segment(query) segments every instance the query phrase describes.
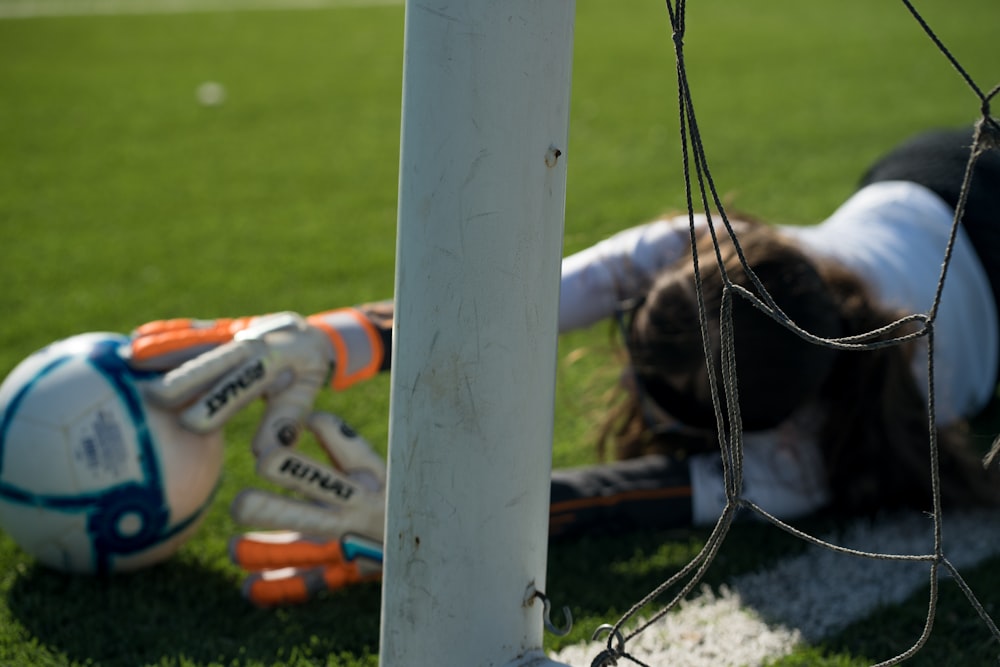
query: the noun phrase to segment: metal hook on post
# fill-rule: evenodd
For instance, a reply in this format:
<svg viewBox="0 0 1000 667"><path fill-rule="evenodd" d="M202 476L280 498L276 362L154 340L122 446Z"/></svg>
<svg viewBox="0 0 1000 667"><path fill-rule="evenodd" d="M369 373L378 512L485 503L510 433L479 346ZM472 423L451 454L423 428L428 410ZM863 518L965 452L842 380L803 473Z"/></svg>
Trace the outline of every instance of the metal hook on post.
<svg viewBox="0 0 1000 667"><path fill-rule="evenodd" d="M573 622L571 611L568 606L563 606L563 613L565 620L565 626L562 628L556 626L551 619L551 602L545 594L535 589L534 584L529 584L524 601L524 606L530 606L535 598L541 599L543 604L543 623L546 630L552 634L560 637L568 635L572 628Z"/></svg>

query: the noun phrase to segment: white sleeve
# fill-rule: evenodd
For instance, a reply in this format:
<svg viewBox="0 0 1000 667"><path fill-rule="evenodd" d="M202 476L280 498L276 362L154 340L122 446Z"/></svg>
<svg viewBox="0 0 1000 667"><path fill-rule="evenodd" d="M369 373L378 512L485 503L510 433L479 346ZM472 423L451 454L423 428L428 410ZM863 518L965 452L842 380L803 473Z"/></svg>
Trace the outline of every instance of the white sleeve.
<svg viewBox="0 0 1000 667"><path fill-rule="evenodd" d="M651 222L622 231L584 250L565 258L562 263L559 321L560 333L589 326L612 315L619 303L635 296L650 282L660 270L680 259L690 246L689 219L685 216ZM706 228L704 216L695 216L696 235Z"/></svg>
<svg viewBox="0 0 1000 667"><path fill-rule="evenodd" d="M824 465L814 431L815 425L803 426L793 420L771 430L744 433L743 484L742 496L781 520L790 520L810 514L826 506L830 500ZM726 504L723 470L720 453L692 455L689 460L691 474L693 523L697 525L710 525L718 520ZM809 420L816 417L811 414L806 416Z"/></svg>

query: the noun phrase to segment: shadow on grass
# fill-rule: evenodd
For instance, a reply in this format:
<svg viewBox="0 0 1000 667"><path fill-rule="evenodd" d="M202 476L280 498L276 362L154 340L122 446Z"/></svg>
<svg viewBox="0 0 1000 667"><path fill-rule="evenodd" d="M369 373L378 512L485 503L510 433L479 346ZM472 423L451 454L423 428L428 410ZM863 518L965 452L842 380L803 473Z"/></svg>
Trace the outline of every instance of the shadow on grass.
<svg viewBox="0 0 1000 667"><path fill-rule="evenodd" d="M547 648L557 650L571 644L590 640L594 630L603 623L614 623L637 602L678 571L700 552L709 532L699 531L664 531L586 539L552 545L547 592L558 610L564 603L570 605L577 623L571 635L563 639L548 637ZM871 664L899 654L914 644L927 618L928 590L924 587L913 592L905 603L886 607L822 640L811 650L774 664L783 666L842 667ZM927 645L908 664L927 666L996 664L997 644L988 629L953 582L947 577L943 578L933 632ZM735 524L701 582L716 589L740 576L773 566L778 560L792 557L807 550L808 544L772 526L748 522ZM995 614L996 591L1000 591L1000 557L994 557L962 573L991 614ZM798 526L812 535L824 535L847 524L829 517L813 517ZM638 614L647 619L671 600L680 587L673 587ZM796 628L795 621L786 615L770 619L767 605L757 611L768 620ZM789 578L786 590L775 589L774 594L796 597L796 587L807 582ZM811 576L832 578L836 585L839 572L812 572ZM843 595L851 596L850 581L844 581ZM595 657L604 645L593 643ZM690 595L698 595L700 583Z"/></svg>
<svg viewBox="0 0 1000 667"><path fill-rule="evenodd" d="M53 654L81 664L98 664L111 667L150 664L232 665L236 664L335 665L376 665L380 594L377 583L323 596L303 606L270 610L253 608L240 597L238 573L227 569L214 568L193 559L180 558L148 570L108 579L69 576L30 564L14 578L7 595L7 606L37 644ZM561 625L560 607L570 605L576 625L567 638L546 637L547 648L556 650L571 643L588 641L599 624L616 622L626 610L697 556L710 532L706 530L639 532L556 542L551 545L546 591L554 605L553 621ZM894 607L826 639L810 657L814 665L862 665L857 656L889 657L913 642L926 615L926 594L920 591L905 605ZM932 643L915 660L914 665L975 664L996 652L988 634L953 584L945 585ZM735 524L702 581L714 587L806 549L804 542L770 526L750 522ZM987 563L974 570L970 582L992 610L993 591L1000 590L1000 576ZM833 521L819 517L800 527L816 535L827 532ZM670 591L649 607L650 614L673 597ZM961 655L965 662L950 662Z"/></svg>
<svg viewBox="0 0 1000 667"><path fill-rule="evenodd" d="M374 583L323 596L303 606L268 610L251 607L239 594L239 574L230 569L211 567L193 558L175 558L167 563L134 573L103 579L62 574L37 565L28 565L13 579L5 599L9 610L39 646L52 654L80 664L98 664L109 667L160 664L224 665L237 664L322 664L375 665L379 632L380 586ZM699 553L709 533L705 530L657 531L563 541L551 544L547 592L555 607L553 619L561 624L560 607L569 605L576 620L574 632L564 640L548 636L550 649L588 639L599 624L616 621L619 615ZM732 528L733 549L725 545L705 579L714 584L795 548L797 542L776 531L739 525Z"/></svg>
<svg viewBox="0 0 1000 667"><path fill-rule="evenodd" d="M635 604L684 567L701 552L710 534L708 529L636 532L555 542L550 546L547 589L556 611L564 605L570 606L575 620L573 633L564 638L547 637L547 647L554 649L590 639L595 629L603 623L614 623ZM696 594L703 585L718 586L736 575L753 570L777 558L796 553L805 548L805 544L781 530L761 524L744 522L732 526L721 548L692 594ZM638 615L648 617L670 601L690 576L665 592Z"/></svg>
<svg viewBox="0 0 1000 667"><path fill-rule="evenodd" d="M191 664L276 663L325 663L331 656L346 655L356 664L377 653L380 596L378 584L359 585L345 592L323 596L303 606L270 610L255 608L239 596L239 581L196 563L177 560L143 571L104 579L66 575L33 564L14 580L7 597L8 608L38 643L54 653L80 663L132 667L139 664L175 664L182 658Z"/></svg>
<svg viewBox="0 0 1000 667"><path fill-rule="evenodd" d="M971 607L963 594L950 578L946 577L941 582L939 597L931 634L927 642L918 653L904 664L914 667L930 667L986 665L996 665L1000 648L988 628ZM862 622L855 623L823 642L822 646L832 653L836 651L885 659L910 648L919 638L927 619L928 588L923 588L912 595L908 604L879 610ZM989 613L996 618L996 609L993 603L1000 579L996 573L996 565L1000 562L1000 558L994 558L962 574L985 603Z"/></svg>

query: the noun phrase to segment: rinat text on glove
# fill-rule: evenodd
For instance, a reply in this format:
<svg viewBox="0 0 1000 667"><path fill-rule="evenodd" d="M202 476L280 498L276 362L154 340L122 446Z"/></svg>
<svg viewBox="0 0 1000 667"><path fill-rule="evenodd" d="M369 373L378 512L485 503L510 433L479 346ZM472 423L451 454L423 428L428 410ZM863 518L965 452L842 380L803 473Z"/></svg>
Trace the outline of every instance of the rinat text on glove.
<svg viewBox="0 0 1000 667"><path fill-rule="evenodd" d="M347 482L345 478L334 475L331 471L313 463L306 459L289 452L281 462L276 471L277 477L295 478L309 486L323 490L326 494L334 494L340 501L348 501L357 489ZM281 483L280 479L276 479L277 483Z"/></svg>

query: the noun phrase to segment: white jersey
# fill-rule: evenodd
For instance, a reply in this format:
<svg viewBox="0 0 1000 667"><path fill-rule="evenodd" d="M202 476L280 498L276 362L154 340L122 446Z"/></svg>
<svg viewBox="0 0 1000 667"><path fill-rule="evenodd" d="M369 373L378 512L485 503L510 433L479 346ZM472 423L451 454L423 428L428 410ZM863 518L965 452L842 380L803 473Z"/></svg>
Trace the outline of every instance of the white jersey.
<svg viewBox="0 0 1000 667"><path fill-rule="evenodd" d="M933 301L955 212L930 190L910 182L879 182L859 190L824 222L810 227L780 227L782 232L798 240L807 253L842 264L862 279L880 306L907 313L927 313ZM1000 350L997 309L986 274L963 228L958 228L935 328L935 414L940 425L971 415L986 405L995 391ZM563 260L559 321L561 331L587 326L612 315L620 302L638 294L660 270L682 258L690 246L689 220L686 216L655 221L622 232ZM773 430L771 438L762 432L746 440L746 497L784 519L814 511L827 502L827 492L812 485L788 484L788 480L814 480L823 478L816 446L809 436L794 444L787 438L787 428ZM691 458L692 481L696 524L714 521L725 504L717 455ZM926 338L921 338L912 368L919 386L926 395L927 382ZM705 216L695 216L696 235L708 229Z"/></svg>
<svg viewBox="0 0 1000 667"><path fill-rule="evenodd" d="M880 305L908 313L925 313L930 310L938 283L955 211L930 190L910 182L881 182L864 188L842 205L831 217L816 227L784 227L784 231L800 240L813 254L835 260L860 276ZM935 416L943 424L973 415L986 405L994 393L1000 348L996 304L987 276L963 227L958 228L935 328ZM922 338L912 366L919 386L926 396L927 386L926 338Z"/></svg>

